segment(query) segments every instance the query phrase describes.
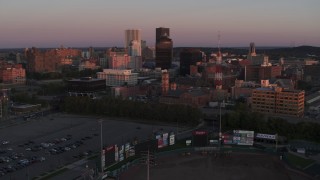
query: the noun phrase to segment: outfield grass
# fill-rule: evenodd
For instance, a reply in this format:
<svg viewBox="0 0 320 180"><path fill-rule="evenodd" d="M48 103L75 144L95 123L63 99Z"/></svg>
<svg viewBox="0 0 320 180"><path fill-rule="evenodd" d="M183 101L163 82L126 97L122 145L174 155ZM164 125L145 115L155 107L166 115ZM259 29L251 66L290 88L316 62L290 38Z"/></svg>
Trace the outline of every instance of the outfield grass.
<svg viewBox="0 0 320 180"><path fill-rule="evenodd" d="M60 169L52 173L48 173L48 174L44 176L39 178L38 180L46 180L58 175L63 173L64 172L68 170L67 168L64 168Z"/></svg>
<svg viewBox="0 0 320 180"><path fill-rule="evenodd" d="M290 153L287 154L287 159L290 164L301 169L303 169L316 161L313 160L311 159L306 159L302 157L300 157Z"/></svg>

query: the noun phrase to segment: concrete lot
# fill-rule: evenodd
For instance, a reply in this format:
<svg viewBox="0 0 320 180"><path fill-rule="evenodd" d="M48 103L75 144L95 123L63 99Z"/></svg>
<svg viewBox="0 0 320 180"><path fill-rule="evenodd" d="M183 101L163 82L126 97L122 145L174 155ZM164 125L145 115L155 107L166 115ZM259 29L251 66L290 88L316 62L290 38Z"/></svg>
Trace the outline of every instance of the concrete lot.
<svg viewBox="0 0 320 180"><path fill-rule="evenodd" d="M281 161L272 156L261 154L255 154L233 153L229 156L223 157L217 157L213 154L202 155L198 152L190 155L172 154L155 160L157 165L150 168L150 179L155 180L175 180L179 179L188 180L196 180L194 179L209 180L215 179L224 180L253 180L257 179L262 180L284 180L288 179L299 180L306 180L310 178L287 170ZM136 180L147 179L147 171L146 165L136 165L131 168L120 176L120 180Z"/></svg>
<svg viewBox="0 0 320 180"><path fill-rule="evenodd" d="M124 143L131 140L135 137L139 139L146 139L154 130L161 129L165 131L175 131L177 127L171 127L159 125L137 123L111 118L88 117L58 113L56 114L48 115L28 122L0 129L0 141L9 141L10 143L6 145L0 145L0 149L6 149L11 148L12 150L8 151L4 154L0 154L0 156L6 156L12 152L23 153L25 158L33 156L42 156L46 158L45 162L40 162L32 164L23 168L7 174L0 179L31 179L44 173L55 169L58 167L75 162L79 158L72 157L89 151L97 152L100 148L100 125L99 121L103 119L103 145L118 144ZM62 147L80 140L85 137L90 137L90 139L82 140L84 145L78 147L62 153L61 154L53 155L46 153L46 150L41 150L36 152L30 151L26 151L26 148L38 145L43 142L51 142L55 139L60 139L68 135L72 135L71 140L64 141L51 147ZM1 163L0 167L4 167L10 165L15 165L19 159L6 163ZM29 142L27 141L34 141L34 144L28 145L23 145ZM78 175L74 172L74 176Z"/></svg>

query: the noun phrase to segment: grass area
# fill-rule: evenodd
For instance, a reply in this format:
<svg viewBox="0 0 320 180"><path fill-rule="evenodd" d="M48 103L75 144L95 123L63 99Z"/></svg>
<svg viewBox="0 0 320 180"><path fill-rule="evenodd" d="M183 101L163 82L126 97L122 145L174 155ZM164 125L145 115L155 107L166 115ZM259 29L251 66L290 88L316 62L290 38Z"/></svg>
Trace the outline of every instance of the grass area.
<svg viewBox="0 0 320 180"><path fill-rule="evenodd" d="M287 159L290 164L293 165L298 168L303 169L309 165L315 162L313 161L315 160L310 159L306 159L302 157L300 157L290 153L287 154Z"/></svg>

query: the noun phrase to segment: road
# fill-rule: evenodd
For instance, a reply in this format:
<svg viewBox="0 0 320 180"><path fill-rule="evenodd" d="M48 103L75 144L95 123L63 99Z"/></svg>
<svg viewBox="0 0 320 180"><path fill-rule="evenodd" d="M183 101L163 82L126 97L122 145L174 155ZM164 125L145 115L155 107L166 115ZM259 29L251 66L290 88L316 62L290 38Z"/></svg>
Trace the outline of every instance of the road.
<svg viewBox="0 0 320 180"><path fill-rule="evenodd" d="M100 125L99 121L103 120L102 126L103 132L103 137L102 137L104 146L115 144L121 144L132 141L135 137L141 140L151 136L153 131L161 129L168 132L172 131L176 131L176 127L172 127L164 125L148 124L143 123L126 121L125 119L107 118L73 115L59 113L41 117L26 123L17 124L15 125L0 129L0 141L9 141L10 143L5 145L1 145L0 149L6 150L5 154L0 154L0 157L8 156L14 152L19 153L23 153L24 157L8 162L1 163L0 167L15 166L19 160L32 157L32 156L45 157L46 160L42 162L38 162L7 173L0 179L31 179L47 172L52 171L64 165L67 165L79 160L79 157L74 157L89 152L98 152L101 146L100 141ZM82 140L83 144L73 149L56 154L50 154L50 149L61 147L62 148L69 147L77 142ZM28 148L32 148L46 142L53 142L59 140L60 142L49 147L35 152L25 150ZM61 141L61 139L71 135L70 140ZM31 141L34 143L27 143Z"/></svg>

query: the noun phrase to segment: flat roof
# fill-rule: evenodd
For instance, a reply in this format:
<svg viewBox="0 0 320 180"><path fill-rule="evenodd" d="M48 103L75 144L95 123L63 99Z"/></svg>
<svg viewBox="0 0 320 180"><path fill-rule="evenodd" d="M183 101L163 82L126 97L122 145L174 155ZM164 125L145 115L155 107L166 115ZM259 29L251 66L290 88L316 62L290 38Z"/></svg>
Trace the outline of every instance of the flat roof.
<svg viewBox="0 0 320 180"><path fill-rule="evenodd" d="M11 107L18 108L29 108L39 106L40 104L33 105L31 104L15 104Z"/></svg>

